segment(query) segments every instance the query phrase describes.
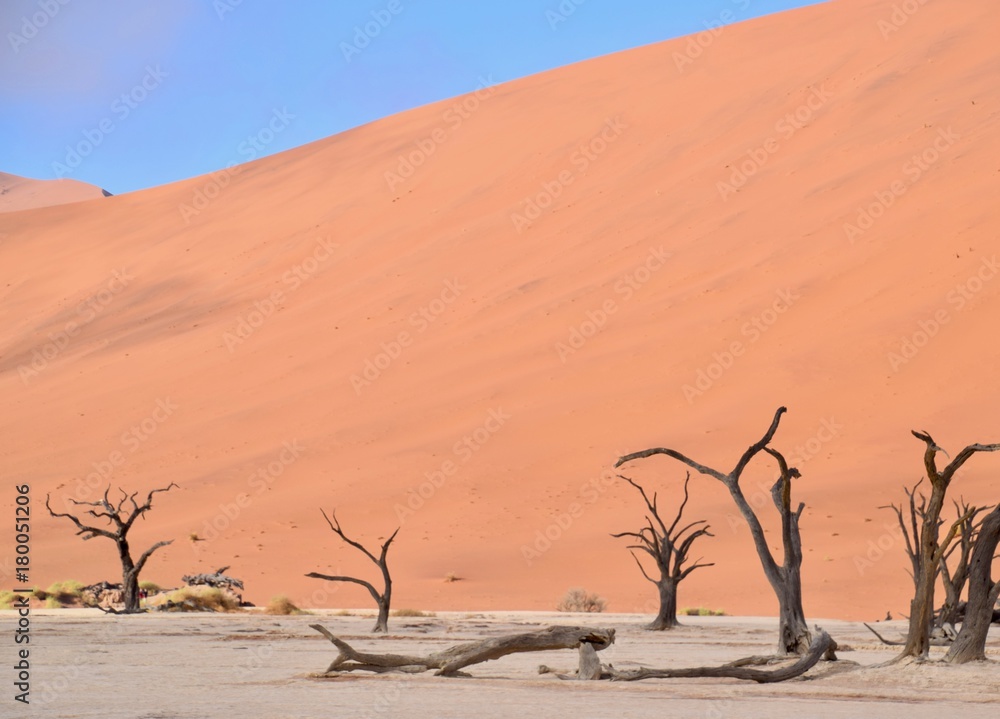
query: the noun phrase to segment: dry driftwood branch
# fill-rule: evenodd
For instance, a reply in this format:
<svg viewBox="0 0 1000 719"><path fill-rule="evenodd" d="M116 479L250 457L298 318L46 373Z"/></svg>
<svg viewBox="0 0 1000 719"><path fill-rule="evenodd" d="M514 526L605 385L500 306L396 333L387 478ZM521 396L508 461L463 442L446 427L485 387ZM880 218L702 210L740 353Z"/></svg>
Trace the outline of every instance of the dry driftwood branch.
<svg viewBox="0 0 1000 719"><path fill-rule="evenodd" d="M615 629L556 626L530 633L503 636L485 640L461 644L426 656L417 656L390 654L378 654L359 652L319 624L311 624L311 628L322 634L338 648L340 654L328 667L325 674L355 671L418 673L435 669L438 676L459 676L461 669L471 665L497 659L512 653L531 652L578 648L584 644L590 644L596 652L605 649L615 641Z"/></svg>
<svg viewBox="0 0 1000 719"><path fill-rule="evenodd" d="M781 668L769 671L738 666L702 667L675 669L655 669L643 668L623 671L611 670L610 675L614 681L632 681L655 678L732 678L763 683L772 683L784 681L800 676L817 664L820 660L833 647L833 639L822 629L817 628L815 637L806 653L793 663Z"/></svg>
<svg viewBox="0 0 1000 719"><path fill-rule="evenodd" d="M869 629L883 644L890 646L906 646L906 640L899 640L899 641L887 639L880 634L872 627L866 623L863 623L865 627ZM951 646L952 640L948 638L933 637L928 639L930 646Z"/></svg>

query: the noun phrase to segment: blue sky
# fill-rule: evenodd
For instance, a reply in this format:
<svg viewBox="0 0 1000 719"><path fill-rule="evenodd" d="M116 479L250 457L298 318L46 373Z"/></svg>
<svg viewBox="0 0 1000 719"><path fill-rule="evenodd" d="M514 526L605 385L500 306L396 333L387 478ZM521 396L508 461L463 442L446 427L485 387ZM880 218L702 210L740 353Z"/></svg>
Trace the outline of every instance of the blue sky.
<svg viewBox="0 0 1000 719"><path fill-rule="evenodd" d="M803 0L389 0L172 0L163 3L132 0L0 0L0 171L43 179L64 176L93 183L116 194L179 180L308 143L391 114L477 89L481 77L503 82L578 61L698 31L724 20L738 21L816 2ZM254 147L246 141L270 126L281 130L262 133L269 142Z"/></svg>

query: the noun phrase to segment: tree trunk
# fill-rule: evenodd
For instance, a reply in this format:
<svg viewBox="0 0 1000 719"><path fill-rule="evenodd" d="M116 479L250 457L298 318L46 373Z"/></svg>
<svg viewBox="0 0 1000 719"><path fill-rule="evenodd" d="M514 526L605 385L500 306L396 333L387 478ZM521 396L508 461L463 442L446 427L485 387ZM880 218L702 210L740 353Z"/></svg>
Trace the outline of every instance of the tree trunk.
<svg viewBox="0 0 1000 719"><path fill-rule="evenodd" d="M390 607L388 595L384 595L378 602L378 615L376 623L372 630L373 633L388 633L388 622Z"/></svg>
<svg viewBox="0 0 1000 719"><path fill-rule="evenodd" d="M679 625L677 618L677 584L671 578L657 583L659 591L659 611L653 622L646 626L646 629L657 631L671 629Z"/></svg>
<svg viewBox="0 0 1000 719"><path fill-rule="evenodd" d="M991 567L996 549L1000 541L1000 507L996 507L983 521L970 562L968 600L965 611L965 616L960 633L946 655L945 661L958 664L985 659L985 644L993 616L993 608L1000 593L1000 582L994 582L991 576Z"/></svg>
<svg viewBox="0 0 1000 719"><path fill-rule="evenodd" d="M801 585L797 575L794 580L786 580L781 587L775 587L779 600L779 652L789 654L804 654L810 649L811 637L802 606Z"/></svg>
<svg viewBox="0 0 1000 719"><path fill-rule="evenodd" d="M138 574L130 554L128 542L124 538L118 541L118 549L123 572L123 593L124 611L128 613L140 611L139 597Z"/></svg>
<svg viewBox="0 0 1000 719"><path fill-rule="evenodd" d="M931 495L922 523L920 540L921 562L920 572L916 579L916 591L910 607L910 616L907 642L899 658L908 657L924 658L928 656L930 645L930 635L934 618L934 593L939 564L934 560L939 547L939 519L942 509L946 489L946 485L938 481L933 483Z"/></svg>

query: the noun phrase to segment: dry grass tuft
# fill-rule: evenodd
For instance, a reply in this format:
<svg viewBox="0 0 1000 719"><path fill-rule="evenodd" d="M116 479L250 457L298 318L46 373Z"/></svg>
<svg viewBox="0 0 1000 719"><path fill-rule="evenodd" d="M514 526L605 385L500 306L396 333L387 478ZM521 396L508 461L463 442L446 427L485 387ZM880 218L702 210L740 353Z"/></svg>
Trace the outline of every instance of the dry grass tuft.
<svg viewBox="0 0 1000 719"><path fill-rule="evenodd" d="M599 613L605 611L607 605L606 600L594 594L587 593L583 588L571 588L566 594L557 606L557 610L561 612Z"/></svg>
<svg viewBox="0 0 1000 719"><path fill-rule="evenodd" d="M436 614L432 612L426 612L419 610L404 608L391 611L391 615L395 617L436 617Z"/></svg>
<svg viewBox="0 0 1000 719"><path fill-rule="evenodd" d="M265 608L263 613L271 615L298 615L309 614L309 612L303 610L298 607L286 596L280 595L272 598Z"/></svg>

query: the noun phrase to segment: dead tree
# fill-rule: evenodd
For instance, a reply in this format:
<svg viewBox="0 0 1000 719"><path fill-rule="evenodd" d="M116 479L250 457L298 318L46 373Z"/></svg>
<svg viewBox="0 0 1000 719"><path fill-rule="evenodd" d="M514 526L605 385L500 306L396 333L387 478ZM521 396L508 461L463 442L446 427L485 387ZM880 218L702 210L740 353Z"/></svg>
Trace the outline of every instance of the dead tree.
<svg viewBox="0 0 1000 719"><path fill-rule="evenodd" d="M963 499L954 503L959 522L957 541L952 544L943 557L940 567L940 575L945 594L944 603L935 614L934 627L954 626L962 620L961 598L969 577L969 565L973 549L983 520L977 518L982 512L987 511L989 507L976 507L968 505ZM957 557L952 568L952 555L957 552Z"/></svg>
<svg viewBox="0 0 1000 719"><path fill-rule="evenodd" d="M654 621L645 627L650 630L664 630L678 626L677 615L677 589L680 582L696 569L715 565L698 561L686 567L689 552L695 540L702 536L713 536L704 520L695 521L677 529L689 497L688 486L691 475L688 471L684 484L684 495L672 524L667 528L659 513L656 493L650 498L642 486L625 476L619 476L639 491L647 508L647 526L637 532L624 532L610 535L616 538L630 537L639 542L628 547L644 577L658 587L659 597L659 610ZM632 550L639 550L651 555L656 565L659 577L655 579L648 574L636 554Z"/></svg>
<svg viewBox="0 0 1000 719"><path fill-rule="evenodd" d="M905 544L905 550L911 567L907 570L916 588L922 562L919 540L919 523L926 512L927 499L924 493L916 494L923 481L921 478L911 489L904 486L903 490L907 496L908 502L908 515L904 517L905 506L892 504L880 506L879 509L890 509L896 514ZM920 500L919 505L917 501L918 495Z"/></svg>
<svg viewBox="0 0 1000 719"><path fill-rule="evenodd" d="M993 581L991 569L995 553L1000 540L1000 506L996 506L982 521L969 566L969 582L968 601L961 630L945 657L945 661L958 664L985 659L985 645L989 628L994 616L994 607L1000 595L1000 580Z"/></svg>
<svg viewBox="0 0 1000 719"><path fill-rule="evenodd" d="M961 617L961 598L968 576L968 563L980 522L975 518L988 507L972 507L963 501L954 502L957 518L957 543L950 543L944 547L938 569L938 573L945 591L945 603L934 613L933 626L941 629L948 625L953 626L959 622ZM919 540L919 528L927 512L928 499L922 492L918 494L918 489L924 480L920 479L912 489L903 487L908 499L907 505L886 504L879 509L890 509L896 514L905 544L905 551L911 567L907 570L916 591L923 559L922 549ZM938 519L939 532L945 521ZM957 550L957 559L953 564L952 559Z"/></svg>
<svg viewBox="0 0 1000 719"><path fill-rule="evenodd" d="M167 487L151 490L143 504L139 505L135 500L137 492L130 495L120 489L122 497L115 505L110 502L108 496L110 488L106 489L101 500L94 502L86 502L70 499L76 505L94 507L85 512L98 519L104 519L113 527L114 531L84 524L78 517L68 513L56 513L51 509L49 495L46 496L46 507L52 517L64 517L70 519L78 529L77 533L87 540L97 537L105 537L115 541L123 571L123 593L124 613L135 613L141 611L139 597L139 575L148 559L157 549L171 544L173 540L157 542L140 555L138 561L133 561L127 535L135 521L151 509L153 494L167 491L178 486L172 481ZM131 510L126 506L126 502L131 502Z"/></svg>
<svg viewBox="0 0 1000 719"><path fill-rule="evenodd" d="M467 676L459 670L471 665L500 658L513 653L544 651L575 648L587 645L599 652L615 642L615 629L554 626L531 633L503 636L481 641L464 643L426 656L412 656L392 654L375 654L359 652L319 624L309 625L331 641L339 650L338 656L329 666L323 676L354 671L420 673L433 669L438 676ZM590 658L581 651L581 663Z"/></svg>
<svg viewBox="0 0 1000 719"><path fill-rule="evenodd" d="M804 503L793 510L791 503L791 480L801 476L797 468L790 468L781 454L768 446L777 430L782 414L787 411L785 407L780 407L763 437L743 453L733 470L726 474L692 460L676 450L665 448L653 448L621 457L615 466L657 454L664 454L681 462L702 474L714 477L726 487L750 529L751 535L766 576L779 601L779 653L805 654L809 649L811 637L802 606L801 577L802 552L799 523ZM771 491L773 501L780 514L782 527L783 562L780 566L771 553L762 525L739 485L740 478L747 465L761 451L768 452L777 462L781 474Z"/></svg>
<svg viewBox="0 0 1000 719"><path fill-rule="evenodd" d="M322 579L328 581L353 583L358 584L366 588L372 596L378 606L378 618L372 631L376 633L386 633L391 602L392 582L387 565L387 553L400 528L396 529L388 539L382 544L378 558L371 552L358 542L347 537L342 529L334 511L330 519L321 508L321 512L332 530L345 542L360 551L379 568L383 579L383 589L380 593L371 582L357 578L346 576L334 576L313 572L306 575L308 577Z"/></svg>
<svg viewBox="0 0 1000 719"><path fill-rule="evenodd" d="M934 612L934 589L941 562L948 547L958 532L962 519L952 525L944 540L940 541L941 514L947 490L956 472L977 452L991 452L1000 450L1000 443L986 445L978 443L966 446L942 471L937 469L936 454L942 450L926 432L911 431L914 436L925 443L924 467L931 486L931 492L922 517L919 540L920 564L917 568L914 597L911 602L907 642L896 662L907 657L924 658L928 655L930 645L929 641Z"/></svg>

